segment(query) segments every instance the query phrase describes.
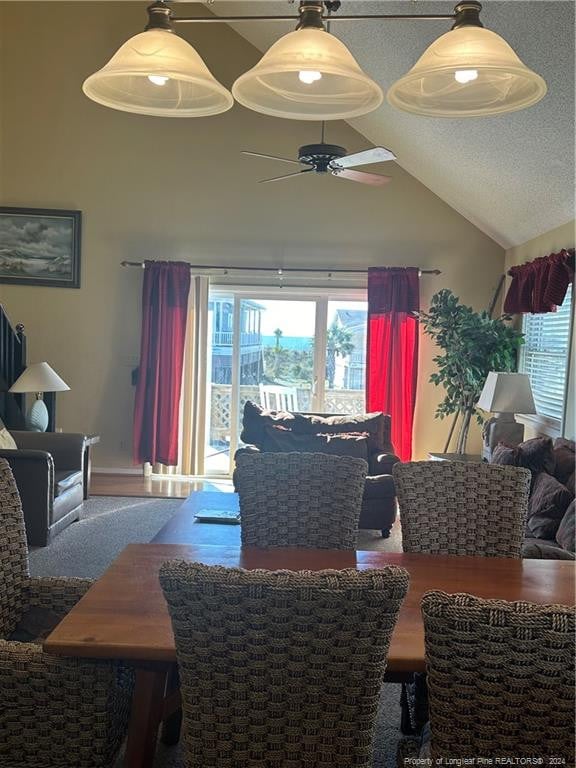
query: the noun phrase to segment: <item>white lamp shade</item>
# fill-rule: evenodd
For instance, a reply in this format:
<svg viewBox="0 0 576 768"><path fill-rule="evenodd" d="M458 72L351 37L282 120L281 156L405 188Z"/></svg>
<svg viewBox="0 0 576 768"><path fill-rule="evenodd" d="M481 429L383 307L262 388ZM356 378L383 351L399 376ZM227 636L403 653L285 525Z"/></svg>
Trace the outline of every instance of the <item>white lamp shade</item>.
<svg viewBox="0 0 576 768"><path fill-rule="evenodd" d="M71 389L46 362L29 365L26 369L10 388L9 391L14 393L49 392L66 391Z"/></svg>
<svg viewBox="0 0 576 768"><path fill-rule="evenodd" d="M168 117L194 117L214 115L227 111L233 104L233 98L229 91L214 78L201 58L191 45L175 34L167 30L152 29L136 35L125 42L105 66L84 81L83 90L87 97L100 104L119 110L139 114Z"/></svg>
<svg viewBox="0 0 576 768"><path fill-rule="evenodd" d="M514 51L500 36L489 30L474 26L463 26L446 33L432 43L409 72L392 85L387 94L388 103L399 109L416 114L440 117L462 117L494 115L518 110L531 106L543 98L547 91L547 85L543 78L523 64Z"/></svg>
<svg viewBox="0 0 576 768"><path fill-rule="evenodd" d="M232 88L233 97L244 106L258 112L277 117L304 120L326 120L345 119L365 114L377 108L383 102L383 93L379 86L364 73L348 49L341 41L322 29L307 27L287 34L273 44L257 65L237 79Z"/></svg>
<svg viewBox="0 0 576 768"><path fill-rule="evenodd" d="M536 410L530 383L529 376L525 374L496 372L489 372L477 405L481 409L487 412L504 413L535 414Z"/></svg>

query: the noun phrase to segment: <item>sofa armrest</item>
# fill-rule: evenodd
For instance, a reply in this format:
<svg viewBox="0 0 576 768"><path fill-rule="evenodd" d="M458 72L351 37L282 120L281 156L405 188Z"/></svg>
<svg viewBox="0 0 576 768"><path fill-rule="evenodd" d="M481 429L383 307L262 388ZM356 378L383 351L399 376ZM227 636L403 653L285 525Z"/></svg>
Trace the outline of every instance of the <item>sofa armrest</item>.
<svg viewBox="0 0 576 768"><path fill-rule="evenodd" d="M399 457L392 453L376 453L369 456L370 473L371 475L384 474L392 474L392 469L395 464L400 462Z"/></svg>
<svg viewBox="0 0 576 768"><path fill-rule="evenodd" d="M44 451L28 450L0 449L0 457L8 461L14 477L21 501L28 539L30 543L42 545L46 543L46 538L52 515L54 495L54 463L51 454Z"/></svg>
<svg viewBox="0 0 576 768"><path fill-rule="evenodd" d="M27 449L45 451L52 455L56 470L63 470L68 469L77 471L82 469L85 445L85 435L77 433L66 433L19 431L12 431L12 435L19 449Z"/></svg>

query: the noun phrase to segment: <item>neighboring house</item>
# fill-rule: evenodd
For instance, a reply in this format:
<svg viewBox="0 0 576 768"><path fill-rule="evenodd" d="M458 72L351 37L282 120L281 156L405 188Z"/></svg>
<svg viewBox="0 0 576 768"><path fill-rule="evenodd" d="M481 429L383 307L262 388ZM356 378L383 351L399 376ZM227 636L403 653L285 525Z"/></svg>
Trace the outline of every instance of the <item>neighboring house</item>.
<svg viewBox="0 0 576 768"><path fill-rule="evenodd" d="M348 355L344 357L336 354L335 364L334 389L340 389L363 390L365 385L366 332L367 316L367 310L358 310L338 309L336 312L335 321L337 325L351 332L351 341L354 347L353 351Z"/></svg>
<svg viewBox="0 0 576 768"><path fill-rule="evenodd" d="M222 297L209 301L209 311L212 315L212 357L211 382L217 384L232 384L232 361L234 329L233 322L234 302L232 298ZM252 300L243 300L241 305L240 320L240 384L258 384L261 380L263 369L263 347L261 331L261 313L265 308Z"/></svg>

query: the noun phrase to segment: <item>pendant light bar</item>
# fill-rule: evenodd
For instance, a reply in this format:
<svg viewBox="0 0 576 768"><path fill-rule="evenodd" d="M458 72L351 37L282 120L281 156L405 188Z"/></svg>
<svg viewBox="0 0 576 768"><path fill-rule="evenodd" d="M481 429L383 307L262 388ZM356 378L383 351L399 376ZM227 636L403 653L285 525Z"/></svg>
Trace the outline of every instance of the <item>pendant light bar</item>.
<svg viewBox="0 0 576 768"><path fill-rule="evenodd" d="M341 5L340 0L300 0L297 16L176 16L165 0L155 0L147 8L149 19L145 31L129 39L103 68L86 79L83 85L84 93L97 103L126 112L166 117L196 117L216 115L231 108L235 100L246 107L260 113L282 118L320 121L353 118L370 113L382 104L384 97L381 86L364 72L344 43L330 33L330 23L352 21L453 21L452 29L432 43L410 70L388 89L388 104L407 112L435 117L472 117L496 115L518 110L534 105L544 97L548 88L543 78L524 64L509 45L497 34L484 28L480 20L481 3L476 0L460 0L451 14L424 14L332 15ZM277 40L254 67L237 78L231 92L215 79L194 48L173 32L176 24L263 22L298 21L296 29Z"/></svg>
<svg viewBox="0 0 576 768"><path fill-rule="evenodd" d="M369 15L343 15L335 16L321 15L321 20L325 22L340 22L382 20L412 20L435 21L456 20L456 14L391 14ZM293 22L298 20L297 16L292 15L290 16L233 16L193 17L182 17L172 16L172 22L177 23L224 23L253 22L268 22L272 21L279 22Z"/></svg>

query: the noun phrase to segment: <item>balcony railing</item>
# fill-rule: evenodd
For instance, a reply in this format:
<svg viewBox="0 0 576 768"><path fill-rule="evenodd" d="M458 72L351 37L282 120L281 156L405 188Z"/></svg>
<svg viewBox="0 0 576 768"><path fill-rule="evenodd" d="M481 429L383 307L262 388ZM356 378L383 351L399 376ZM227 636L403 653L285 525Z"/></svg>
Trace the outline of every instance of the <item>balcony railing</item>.
<svg viewBox="0 0 576 768"><path fill-rule="evenodd" d="M212 336L212 346L233 346L233 339L234 335L233 331L213 331ZM240 335L240 346L244 346L257 345L261 343L261 334L254 332L242 332Z"/></svg>

